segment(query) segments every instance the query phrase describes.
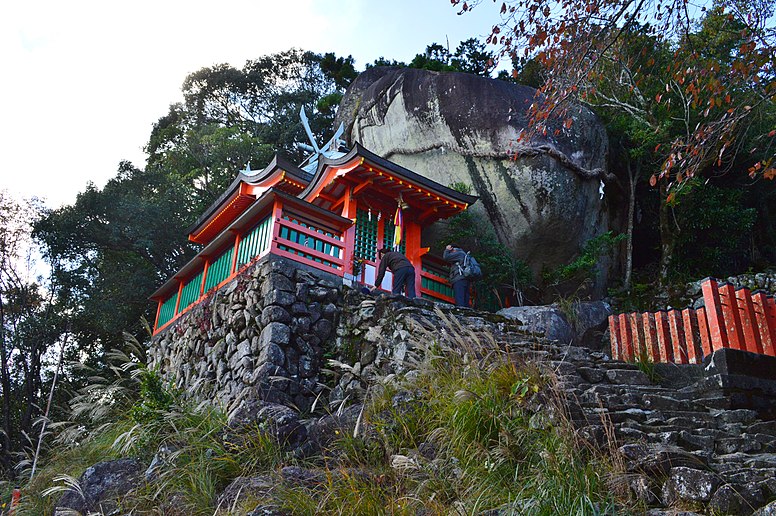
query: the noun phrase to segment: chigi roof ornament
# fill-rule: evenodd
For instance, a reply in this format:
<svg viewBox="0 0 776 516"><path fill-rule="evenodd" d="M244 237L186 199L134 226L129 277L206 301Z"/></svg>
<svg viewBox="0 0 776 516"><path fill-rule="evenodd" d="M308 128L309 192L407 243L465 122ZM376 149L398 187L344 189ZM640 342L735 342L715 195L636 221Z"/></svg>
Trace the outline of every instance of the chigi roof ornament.
<svg viewBox="0 0 776 516"><path fill-rule="evenodd" d="M311 145L301 143L297 143L297 148L312 153L303 162L299 164L299 168L311 173L315 172L320 156L331 158L336 158L346 154L338 149L346 143L340 138L344 131L344 125L341 123L330 140L323 146L319 147L312 132L304 107L300 109L300 118Z"/></svg>

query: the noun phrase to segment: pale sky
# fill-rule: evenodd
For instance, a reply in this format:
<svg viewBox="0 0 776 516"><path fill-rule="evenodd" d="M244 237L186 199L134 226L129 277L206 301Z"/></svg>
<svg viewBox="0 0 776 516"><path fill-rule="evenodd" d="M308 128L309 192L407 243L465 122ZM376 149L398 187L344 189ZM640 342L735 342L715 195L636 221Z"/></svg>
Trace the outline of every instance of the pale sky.
<svg viewBox="0 0 776 516"><path fill-rule="evenodd" d="M448 44L452 52L461 40L486 35L498 18L497 10L487 0L474 12L459 16L448 0L223 0L206 2L201 0L137 0L130 2L79 0L4 1L0 10L0 57L5 70L0 81L0 186L17 196L41 196L51 208L72 202L89 180L101 187L116 172L119 161L126 159L143 168L146 157L142 150L155 121L167 113L169 105L182 99L180 88L186 75L203 67L225 62L241 68L247 60L294 47L321 53L331 51L338 56L353 55L360 70L380 56L407 62L433 42Z"/></svg>

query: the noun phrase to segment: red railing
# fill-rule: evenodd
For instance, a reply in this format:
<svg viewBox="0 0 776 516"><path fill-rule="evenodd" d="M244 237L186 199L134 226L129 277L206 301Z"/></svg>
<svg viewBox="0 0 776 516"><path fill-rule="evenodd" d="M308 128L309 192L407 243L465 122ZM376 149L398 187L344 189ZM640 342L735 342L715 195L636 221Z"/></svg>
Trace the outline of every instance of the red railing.
<svg viewBox="0 0 776 516"><path fill-rule="evenodd" d="M696 310L690 308L649 313L626 313L609 316L609 326L612 357L629 362L644 356L655 362L686 364L700 363L704 357L718 349L727 348L742 350L776 357L776 300L760 291L751 292L748 288L735 289L732 284L720 284L714 279L708 278L702 284L704 306Z"/></svg>
<svg viewBox="0 0 776 516"><path fill-rule="evenodd" d="M345 246L343 234L345 225L351 223L339 217L325 214L311 206L293 199L276 198L269 214L264 211L253 220L246 222L242 231L233 231L233 237L222 245L222 250L215 255L225 259L212 261L206 256L201 258L202 264L177 279L177 288L158 301L155 333L167 327L181 315L208 297L215 291L231 281L242 271L268 253L284 257L342 277L344 270L343 250ZM197 284L187 289L192 280L201 277ZM259 238L253 238L253 231L260 230Z"/></svg>

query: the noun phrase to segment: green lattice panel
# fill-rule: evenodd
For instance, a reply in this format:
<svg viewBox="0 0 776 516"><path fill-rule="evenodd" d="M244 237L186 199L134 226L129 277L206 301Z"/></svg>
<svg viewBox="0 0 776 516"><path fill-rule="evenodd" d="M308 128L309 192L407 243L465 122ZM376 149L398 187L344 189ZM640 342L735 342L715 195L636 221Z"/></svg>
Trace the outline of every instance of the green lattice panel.
<svg viewBox="0 0 776 516"><path fill-rule="evenodd" d="M425 277L421 277L421 284L422 288L450 297L454 297L454 293L452 287L444 283L439 282Z"/></svg>
<svg viewBox="0 0 776 516"><path fill-rule="evenodd" d="M202 272L201 272L185 284L181 292L181 297L178 311L181 312L200 297L200 289L202 282Z"/></svg>
<svg viewBox="0 0 776 516"><path fill-rule="evenodd" d="M393 218L387 218L384 223L384 239L383 246L388 249L393 249L393 240L395 229ZM402 253L402 254L406 254L406 231L405 229L398 251Z"/></svg>
<svg viewBox="0 0 776 516"><path fill-rule="evenodd" d="M376 254L378 231L378 221L376 215L372 214L371 221L367 211L359 209L357 210L354 254L356 257L372 261L376 260Z"/></svg>
<svg viewBox="0 0 776 516"><path fill-rule="evenodd" d="M264 252L270 247L271 239L271 217L266 217L253 229L241 239L238 248L237 266L239 267L247 263Z"/></svg>
<svg viewBox="0 0 776 516"><path fill-rule="evenodd" d="M232 256L234 248L230 247L225 252L220 255L218 259L211 264L208 269L206 278L204 291L207 292L212 288L216 286L227 278L228 278L231 273Z"/></svg>
<svg viewBox="0 0 776 516"><path fill-rule="evenodd" d="M177 300L177 292L175 292L163 303L159 313L157 324L157 328L161 327L172 319L175 315L175 308Z"/></svg>

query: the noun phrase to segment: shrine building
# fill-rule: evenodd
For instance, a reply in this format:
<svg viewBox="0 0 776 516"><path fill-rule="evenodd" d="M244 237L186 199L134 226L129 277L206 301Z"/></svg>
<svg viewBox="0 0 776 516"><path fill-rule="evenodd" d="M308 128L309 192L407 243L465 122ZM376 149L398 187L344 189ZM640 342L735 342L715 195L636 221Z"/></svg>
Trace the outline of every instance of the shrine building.
<svg viewBox="0 0 776 516"><path fill-rule="evenodd" d="M203 246L197 255L161 286L150 298L158 303L154 332L162 331L181 315L231 280L258 259L271 254L324 271L342 278L344 284L374 286L378 264L377 249L383 247L396 249L403 253L415 267L417 296L453 303L453 294L447 280L448 264L421 247L423 230L436 221L460 214L478 198L458 192L380 157L357 143L350 151L341 147L315 153L298 167L277 156L261 171L244 170L188 231L189 240ZM380 288L390 292L393 279L388 271Z"/></svg>

